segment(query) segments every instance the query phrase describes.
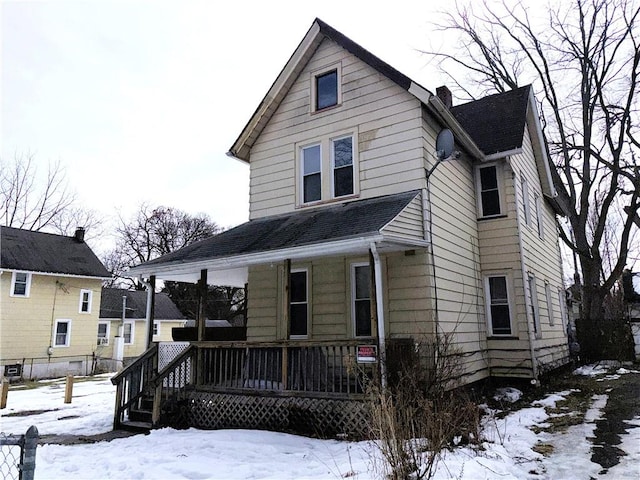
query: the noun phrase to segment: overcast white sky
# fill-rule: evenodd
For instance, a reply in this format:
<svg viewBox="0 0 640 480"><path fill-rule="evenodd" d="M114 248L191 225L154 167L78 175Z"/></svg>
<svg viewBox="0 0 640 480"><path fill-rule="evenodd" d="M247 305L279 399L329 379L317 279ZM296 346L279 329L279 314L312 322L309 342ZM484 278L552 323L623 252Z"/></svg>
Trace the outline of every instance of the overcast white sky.
<svg viewBox="0 0 640 480"><path fill-rule="evenodd" d="M1 156L6 160L18 153L32 152L43 171L49 161L60 160L83 206L113 217L120 211L127 218L142 202L176 207L191 213L205 212L221 226L230 227L248 220L248 166L225 155L275 78L317 16L432 91L443 82L435 70L416 50L440 39L429 30L438 10L454 6L452 1L385 2L330 0L319 2L287 1L91 1L87 0L15 1L1 0L2 62Z"/></svg>

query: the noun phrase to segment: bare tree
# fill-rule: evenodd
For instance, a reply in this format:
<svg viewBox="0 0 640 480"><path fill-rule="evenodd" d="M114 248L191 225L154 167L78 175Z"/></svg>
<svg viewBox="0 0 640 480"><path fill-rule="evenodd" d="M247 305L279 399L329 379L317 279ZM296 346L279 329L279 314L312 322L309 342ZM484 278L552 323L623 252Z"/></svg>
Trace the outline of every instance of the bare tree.
<svg viewBox="0 0 640 480"><path fill-rule="evenodd" d="M533 84L541 111L543 131L553 167L551 171L557 195L555 200L566 217L569 229L559 229L562 239L579 259L583 293L583 310L577 330L585 359L601 358L617 348L606 336L610 326L605 324L604 302L621 275L638 231L640 200L640 121L638 113L638 82L640 59L639 9L635 0L574 0L548 9L545 20L537 19L520 3L508 4L504 1L500 4L485 2L471 6L458 6L455 12L446 14L444 23L438 26L447 34L452 33L459 38L458 51L430 51L426 53L439 60L443 72L448 73L464 96L473 97L472 90L482 94L506 91L525 84ZM464 80L452 73L463 71L468 77Z"/></svg>
<svg viewBox="0 0 640 480"><path fill-rule="evenodd" d="M59 162L49 164L46 177L40 178L38 171L34 164L34 154L16 154L11 161L0 160L0 221L3 225L12 227L38 231L49 227L67 209L75 202L75 195L68 189L64 170Z"/></svg>
<svg viewBox="0 0 640 480"><path fill-rule="evenodd" d="M126 220L120 217L116 233L117 240L115 249L103 256L103 262L122 282L122 274L126 268L149 261L220 232L222 229L205 214L192 215L174 208L161 206L153 207L143 203L131 220ZM134 282L128 282L133 286Z"/></svg>

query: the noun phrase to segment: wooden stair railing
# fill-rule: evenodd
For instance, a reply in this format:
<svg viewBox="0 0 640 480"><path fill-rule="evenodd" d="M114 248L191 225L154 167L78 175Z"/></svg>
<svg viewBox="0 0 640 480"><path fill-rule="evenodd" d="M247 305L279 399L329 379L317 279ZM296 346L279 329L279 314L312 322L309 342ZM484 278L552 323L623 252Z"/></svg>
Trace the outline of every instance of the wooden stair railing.
<svg viewBox="0 0 640 480"><path fill-rule="evenodd" d="M133 408L140 405L145 396L152 394L152 379L156 376L158 361L158 347L155 343L131 364L125 368L111 379L112 384L116 385L116 396L113 429L118 429L122 427L125 420L125 415Z"/></svg>

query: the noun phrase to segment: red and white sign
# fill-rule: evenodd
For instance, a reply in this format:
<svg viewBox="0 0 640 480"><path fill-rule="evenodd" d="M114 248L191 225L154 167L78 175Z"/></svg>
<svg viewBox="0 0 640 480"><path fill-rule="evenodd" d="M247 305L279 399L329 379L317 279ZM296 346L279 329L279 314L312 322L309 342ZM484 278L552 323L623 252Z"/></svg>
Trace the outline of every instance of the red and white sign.
<svg viewBox="0 0 640 480"><path fill-rule="evenodd" d="M377 345L357 345L357 363L377 363Z"/></svg>

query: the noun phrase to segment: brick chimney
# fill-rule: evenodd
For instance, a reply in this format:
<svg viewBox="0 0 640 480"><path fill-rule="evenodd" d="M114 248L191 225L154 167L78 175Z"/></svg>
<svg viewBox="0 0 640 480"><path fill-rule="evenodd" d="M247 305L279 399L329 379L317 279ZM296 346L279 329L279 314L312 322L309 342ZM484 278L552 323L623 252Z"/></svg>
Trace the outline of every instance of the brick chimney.
<svg viewBox="0 0 640 480"><path fill-rule="evenodd" d="M83 243L84 241L85 229L82 227L77 227L77 228L74 235L75 240L79 243Z"/></svg>
<svg viewBox="0 0 640 480"><path fill-rule="evenodd" d="M437 97L440 99L447 108L451 108L452 106L452 94L448 87L444 86L437 87L436 92Z"/></svg>

